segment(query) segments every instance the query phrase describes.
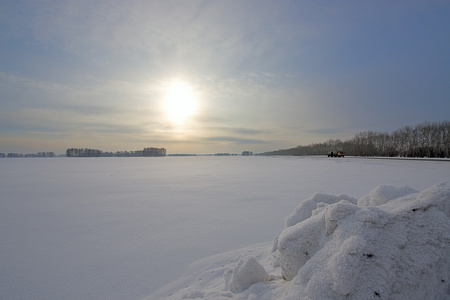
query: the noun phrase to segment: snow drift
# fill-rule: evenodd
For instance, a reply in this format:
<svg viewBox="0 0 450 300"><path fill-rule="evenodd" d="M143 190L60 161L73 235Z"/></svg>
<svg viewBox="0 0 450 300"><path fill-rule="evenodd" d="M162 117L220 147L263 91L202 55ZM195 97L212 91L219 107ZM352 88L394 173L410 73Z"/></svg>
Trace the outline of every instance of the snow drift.
<svg viewBox="0 0 450 300"><path fill-rule="evenodd" d="M399 187L380 185L358 200L346 195L315 194L301 203L285 221L286 226L272 246L268 244L209 258L191 266L189 278L184 277L183 288L163 297L174 299L450 299L450 183L440 183L419 192L407 186Z"/></svg>

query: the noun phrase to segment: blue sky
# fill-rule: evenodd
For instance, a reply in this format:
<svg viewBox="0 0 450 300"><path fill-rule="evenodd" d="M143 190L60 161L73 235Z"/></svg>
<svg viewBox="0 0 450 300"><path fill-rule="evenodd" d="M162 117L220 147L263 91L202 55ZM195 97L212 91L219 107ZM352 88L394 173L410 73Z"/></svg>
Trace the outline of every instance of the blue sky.
<svg viewBox="0 0 450 300"><path fill-rule="evenodd" d="M450 112L450 1L268 1L264 0L166 1L63 0L47 1L0 1L0 152L22 152L53 151L60 154L70 147L87 147L109 151L141 149L145 147L165 147L169 153L261 152L334 139L348 139L361 131L370 130L388 132L404 126L430 121L449 120ZM175 94L183 117L175 120L165 104L169 96ZM175 83L187 87L180 93L173 93ZM189 105L185 93L190 95Z"/></svg>

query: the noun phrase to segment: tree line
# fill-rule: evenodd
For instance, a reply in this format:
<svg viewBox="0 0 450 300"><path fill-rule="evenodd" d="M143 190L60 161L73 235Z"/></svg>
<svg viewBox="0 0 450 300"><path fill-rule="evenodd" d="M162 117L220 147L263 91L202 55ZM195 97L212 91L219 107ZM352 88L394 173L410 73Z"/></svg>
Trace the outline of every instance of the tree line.
<svg viewBox="0 0 450 300"><path fill-rule="evenodd" d="M149 147L142 150L130 151L104 152L102 150L85 148L70 148L66 150L66 156L69 157L161 157L166 156L166 148L159 148Z"/></svg>
<svg viewBox="0 0 450 300"><path fill-rule="evenodd" d="M426 122L413 126L406 126L396 130L389 134L386 132L366 131L358 133L352 138L348 140L342 141L338 139L334 140L331 139L323 143L317 143L306 146L299 146L294 148L278 150L264 153L261 155L325 155L331 151L344 151L346 155L357 156L405 157L417 157L446 158L450 158L450 121L443 121L441 122Z"/></svg>

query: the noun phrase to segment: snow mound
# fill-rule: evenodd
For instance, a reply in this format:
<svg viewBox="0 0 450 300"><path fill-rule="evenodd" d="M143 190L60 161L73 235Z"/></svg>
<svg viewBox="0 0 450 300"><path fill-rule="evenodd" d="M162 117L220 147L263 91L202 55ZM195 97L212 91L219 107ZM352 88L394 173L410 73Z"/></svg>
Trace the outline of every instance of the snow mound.
<svg viewBox="0 0 450 300"><path fill-rule="evenodd" d="M443 182L419 192L409 187L378 186L359 200L343 195L315 194L300 204L285 221L286 226L272 246L265 244L208 259L194 265L187 277L176 286L181 288L165 295L159 294L163 299L308 299L450 299L450 183ZM191 276L199 278L196 282Z"/></svg>
<svg viewBox="0 0 450 300"><path fill-rule="evenodd" d="M285 228L279 237L277 249L283 278L294 281L287 291L288 299L297 295L311 299L369 299L373 298L398 299L439 299L450 298L449 281L450 261L450 222L449 218L450 188L449 183L441 183L418 193L408 187L397 188L388 186L379 186L360 199L357 205L345 200L324 206L319 206L311 217L291 227Z"/></svg>
<svg viewBox="0 0 450 300"><path fill-rule="evenodd" d="M229 269L224 273L225 283L225 289L234 292L238 292L246 289L252 285L258 282L268 281L271 278L262 265L252 256L240 259L235 267Z"/></svg>

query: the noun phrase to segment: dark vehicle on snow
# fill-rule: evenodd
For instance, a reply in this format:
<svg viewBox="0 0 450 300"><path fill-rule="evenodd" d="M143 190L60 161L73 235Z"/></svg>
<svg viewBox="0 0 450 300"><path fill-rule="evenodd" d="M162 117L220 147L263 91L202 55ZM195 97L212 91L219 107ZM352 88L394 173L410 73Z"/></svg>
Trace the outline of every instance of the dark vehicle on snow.
<svg viewBox="0 0 450 300"><path fill-rule="evenodd" d="M328 157L344 157L345 155L346 154L342 151L332 151L328 153Z"/></svg>

